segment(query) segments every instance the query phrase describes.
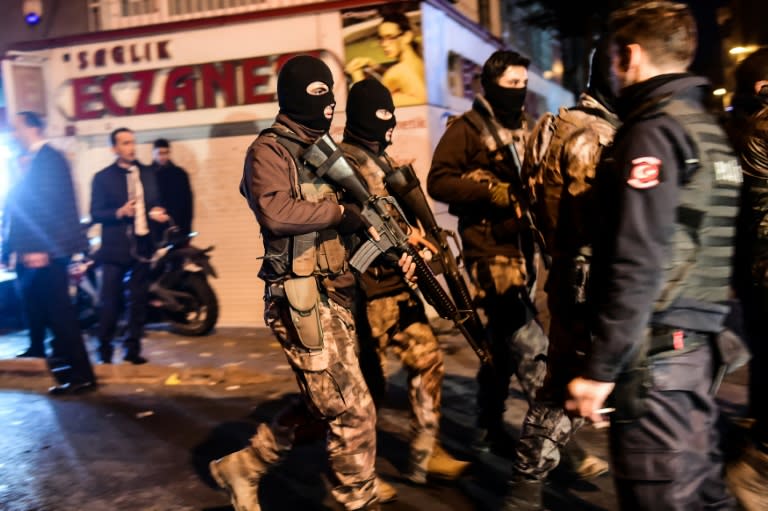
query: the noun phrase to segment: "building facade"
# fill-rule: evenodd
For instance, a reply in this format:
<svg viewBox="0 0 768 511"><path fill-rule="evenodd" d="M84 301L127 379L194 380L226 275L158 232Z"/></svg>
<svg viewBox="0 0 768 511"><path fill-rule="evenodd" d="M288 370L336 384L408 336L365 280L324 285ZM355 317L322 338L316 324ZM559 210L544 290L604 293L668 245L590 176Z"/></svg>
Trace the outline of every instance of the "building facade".
<svg viewBox="0 0 768 511"><path fill-rule="evenodd" d="M437 0L418 2L340 1L329 2L222 0L88 0L90 33L17 43L6 53L2 69L9 115L24 109L46 113L49 134L72 160L81 209L87 213L92 175L112 161L107 134L122 125L136 131L139 160L149 163L152 141L160 136L172 141L174 162L188 170L195 193L195 245L214 245L213 262L221 276L213 281L221 303L221 325L262 325L262 284L256 276L263 247L258 227L238 190L245 150L258 132L269 125L277 112L276 78L280 65L295 54L310 53L322 58L334 72L337 107L331 134L340 139L345 121L346 90L360 76L377 76L394 92L398 122L391 153L403 162L412 162L423 181L428 170L432 152L444 129L447 118L470 107L479 66L502 42L450 4ZM536 115L573 102L573 96L535 71L530 76L531 107ZM439 222L452 227L454 220L442 204L435 204ZM385 33L390 19L406 19L399 32Z"/></svg>

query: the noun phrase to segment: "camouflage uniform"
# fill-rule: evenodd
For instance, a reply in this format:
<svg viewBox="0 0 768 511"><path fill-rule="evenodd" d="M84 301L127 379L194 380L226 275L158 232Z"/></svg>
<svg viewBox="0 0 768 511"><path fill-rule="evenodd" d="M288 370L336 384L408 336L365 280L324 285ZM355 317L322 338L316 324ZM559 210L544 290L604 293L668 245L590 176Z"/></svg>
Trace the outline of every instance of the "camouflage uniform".
<svg viewBox="0 0 768 511"><path fill-rule="evenodd" d="M407 285L400 271L391 267L391 263L378 259L361 277L361 286L367 299L366 318L380 363L384 370L387 349L391 347L400 359L408 374L408 392L412 415L411 426L412 433L410 471L422 477L426 476L429 460L436 445L439 425L442 383L444 375L443 355L436 338L428 322L421 299ZM392 168L393 162L384 154L379 157L380 165L370 159L373 155L354 145L344 142L341 146L347 160L364 180L370 192L378 196L389 196L384 180L384 168Z"/></svg>
<svg viewBox="0 0 768 511"><path fill-rule="evenodd" d="M352 314L348 309L324 297L320 303L320 318L322 326L324 347L320 352L309 352L297 341L294 327L288 318L288 305L283 299L266 297L264 320L279 341L294 372L305 402L312 416L327 423L328 430L327 445L332 471L337 480L332 491L334 497L348 509L357 509L367 504L375 493L375 478L374 465L376 454L375 424L376 416L374 405L360 370L357 355L357 340ZM269 464L275 462L294 445L295 424L284 425L283 415L293 413L288 409L274 420L271 427L262 423L250 443L262 461Z"/></svg>
<svg viewBox="0 0 768 511"><path fill-rule="evenodd" d="M537 198L537 220L553 259L546 287L551 318L549 336L547 379L535 403L530 407L523 424L514 465L515 472L529 479L543 479L560 461L560 451L583 423L583 419L571 419L562 407L567 383L577 375L582 364L579 359L589 350L590 336L587 326L587 311L582 288L585 282L574 282L579 271L587 271L582 258L588 263L589 254L586 216L590 210L590 186L601 151L612 142L618 119L597 101L584 93L574 109L562 108L556 117L549 114L540 119L533 131L522 170ZM583 458L586 454L578 447L573 454ZM572 460L576 465L584 460Z"/></svg>
<svg viewBox="0 0 768 511"><path fill-rule="evenodd" d="M265 321L279 341L295 375L302 397L302 406L283 409L270 425L260 424L248 447L211 463L211 472L220 487L227 489L237 510L259 511L258 484L262 475L307 432L317 431L318 424L327 430L326 445L333 478L332 494L347 510L378 509L377 486L374 464L376 455L375 407L359 366L357 338L351 308L355 299L355 279L348 267L350 236L358 227L343 227L348 220L339 207L340 193L332 184L316 175L300 158L301 151L324 133L319 130L311 130L280 112L273 127L262 132L250 147L246 156L241 191L259 222L265 251L259 275L265 282Z"/></svg>
<svg viewBox="0 0 768 511"><path fill-rule="evenodd" d="M397 354L406 370L408 377L408 395L412 413L411 426L413 437L411 444L411 469L426 474L428 462L437 440L440 416L441 388L444 375L443 355L437 340L426 318L421 300L413 292L409 291L397 295L373 299L367 303L366 310L372 336L376 343L376 349L383 365L386 357L386 351L389 347Z"/></svg>

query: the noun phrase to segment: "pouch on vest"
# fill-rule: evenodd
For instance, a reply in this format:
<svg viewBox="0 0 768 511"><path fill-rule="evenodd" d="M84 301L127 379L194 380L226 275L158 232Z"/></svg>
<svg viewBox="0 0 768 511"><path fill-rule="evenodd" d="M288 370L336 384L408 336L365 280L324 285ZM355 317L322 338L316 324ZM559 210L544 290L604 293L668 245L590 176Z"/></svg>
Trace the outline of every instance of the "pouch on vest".
<svg viewBox="0 0 768 511"><path fill-rule="evenodd" d="M291 270L297 277L307 277L313 275L316 265L316 246L318 234L317 232L304 233L306 234L296 235L293 238L292 261Z"/></svg>
<svg viewBox="0 0 768 511"><path fill-rule="evenodd" d="M291 320L297 332L301 344L308 350L321 350L323 346L323 335L318 304L320 297L315 276L286 279L283 284L286 298L289 304Z"/></svg>

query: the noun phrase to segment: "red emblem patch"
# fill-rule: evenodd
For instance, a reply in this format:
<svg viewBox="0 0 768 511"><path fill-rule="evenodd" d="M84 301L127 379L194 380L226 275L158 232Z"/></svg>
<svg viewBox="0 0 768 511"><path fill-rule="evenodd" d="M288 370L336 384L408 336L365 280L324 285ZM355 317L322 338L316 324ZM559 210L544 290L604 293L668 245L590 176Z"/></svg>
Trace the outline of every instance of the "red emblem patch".
<svg viewBox="0 0 768 511"><path fill-rule="evenodd" d="M633 167L632 167L628 181L629 186L639 189L646 189L651 188L659 184L659 178L661 162L658 158L652 157L642 157L632 160Z"/></svg>

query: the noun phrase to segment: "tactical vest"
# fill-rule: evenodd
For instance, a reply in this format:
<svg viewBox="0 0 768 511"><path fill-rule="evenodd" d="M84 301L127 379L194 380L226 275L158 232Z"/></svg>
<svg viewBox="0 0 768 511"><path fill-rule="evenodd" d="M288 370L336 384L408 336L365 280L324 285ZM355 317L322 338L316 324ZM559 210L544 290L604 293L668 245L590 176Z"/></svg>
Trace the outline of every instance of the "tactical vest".
<svg viewBox="0 0 768 511"><path fill-rule="evenodd" d="M347 143L339 144L345 156L349 156L355 170L363 179L370 193L377 196L386 196L390 195L385 183L385 173L393 168L393 163L385 154L378 158L380 164L373 160L374 156L360 147ZM379 257L360 277L360 285L368 300L385 296L389 296L400 293L408 289L401 272L390 264L386 264Z"/></svg>
<svg viewBox="0 0 768 511"><path fill-rule="evenodd" d="M319 231L290 236L276 237L264 232L265 248L264 265L260 274L270 280L280 280L289 276L302 277L313 275L338 275L348 270L347 259L347 248L344 240L335 229L324 229ZM292 197L310 202L330 201L338 205L340 193L335 186L318 176L304 164L300 156L307 144L288 132L271 127L261 132L260 136L272 137L290 153L293 164L291 168Z"/></svg>
<svg viewBox="0 0 768 511"><path fill-rule="evenodd" d="M548 113L540 122L535 142L529 144L524 169L529 173L526 177L535 195L537 220L551 253L558 256L561 251L573 255L578 248L587 243L586 237L576 235L584 233L586 225L571 225L564 230L557 227L561 212L568 214L573 213L573 208L581 206L589 199L581 198L568 209L567 190L572 197L583 196L589 192L599 156L607 146L611 145L616 127L606 114L596 109L584 109L576 107L572 109L561 108L557 116ZM583 154L567 153L565 148L576 139L576 134L589 132L596 134L597 148L594 144L582 145L578 150ZM587 159L583 153L595 150L594 158ZM574 222L575 218L566 218L566 224ZM596 166L589 166L588 161L594 161ZM564 153L571 157L564 162ZM572 168L564 168L563 164L570 164Z"/></svg>
<svg viewBox="0 0 768 511"><path fill-rule="evenodd" d="M344 142L339 145L345 155L349 155L356 163L356 170L363 178L367 187L371 194L378 196L386 196L390 195L386 188L384 179L385 175L385 170L390 170L392 165L388 158L383 154L379 159L379 163L375 162L367 151L357 146Z"/></svg>
<svg viewBox="0 0 768 511"><path fill-rule="evenodd" d="M686 133L689 143L680 149L679 157L687 168L679 180L679 198L676 223L664 267L663 288L655 304L655 311L663 311L676 304L701 302L710 303L725 302L729 297L742 173L737 158L724 133L713 117L681 100L672 100L662 107L661 111L679 123Z"/></svg>

